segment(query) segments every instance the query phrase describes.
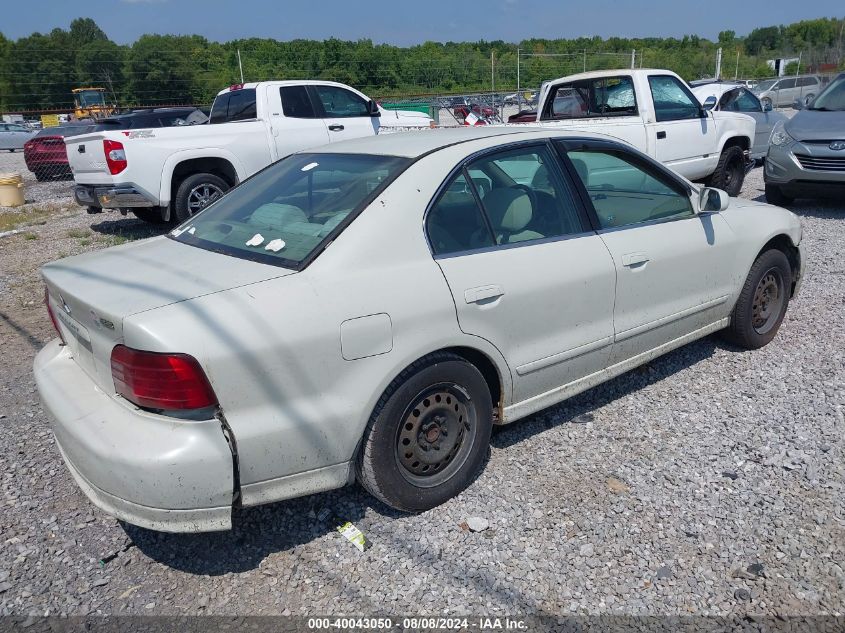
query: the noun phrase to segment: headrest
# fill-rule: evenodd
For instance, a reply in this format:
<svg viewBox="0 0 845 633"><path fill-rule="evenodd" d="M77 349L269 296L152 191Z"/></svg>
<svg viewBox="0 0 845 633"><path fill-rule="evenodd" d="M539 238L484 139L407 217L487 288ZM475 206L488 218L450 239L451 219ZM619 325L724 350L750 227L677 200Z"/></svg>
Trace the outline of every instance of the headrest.
<svg viewBox="0 0 845 633"><path fill-rule="evenodd" d="M295 222L309 222L306 215L298 206L276 203L268 203L260 206L252 213L251 218L252 223L257 223L269 228L280 229L286 225Z"/></svg>
<svg viewBox="0 0 845 633"><path fill-rule="evenodd" d="M484 197L484 205L490 215L491 221L494 227L511 233L521 231L530 223L533 215L533 209L530 197L525 191L513 188L501 188L492 190Z"/></svg>

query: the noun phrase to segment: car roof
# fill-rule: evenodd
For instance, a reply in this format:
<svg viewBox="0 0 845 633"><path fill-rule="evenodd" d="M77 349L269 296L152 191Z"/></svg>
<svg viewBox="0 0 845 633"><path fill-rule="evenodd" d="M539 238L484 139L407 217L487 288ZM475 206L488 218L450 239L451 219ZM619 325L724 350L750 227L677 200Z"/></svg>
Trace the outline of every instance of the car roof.
<svg viewBox="0 0 845 633"><path fill-rule="evenodd" d="M546 129L536 126L503 124L486 126L470 126L421 130L377 135L333 143L319 149L318 153L343 153L383 155L414 158L452 146L465 143L469 144L468 153L490 145L487 141L497 138L504 142L550 138L592 138L617 141L619 140L606 135L579 131L567 133L558 129Z"/></svg>
<svg viewBox="0 0 845 633"><path fill-rule="evenodd" d="M711 83L694 86L691 87L691 91L701 102L709 96L715 96L718 100L724 93L737 88L747 88L746 85L733 82L720 82L716 83Z"/></svg>

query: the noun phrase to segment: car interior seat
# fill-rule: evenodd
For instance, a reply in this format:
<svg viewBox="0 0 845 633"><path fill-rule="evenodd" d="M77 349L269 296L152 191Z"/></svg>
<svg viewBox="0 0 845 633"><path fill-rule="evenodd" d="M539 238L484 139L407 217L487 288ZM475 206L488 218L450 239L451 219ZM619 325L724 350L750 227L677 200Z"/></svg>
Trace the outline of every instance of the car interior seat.
<svg viewBox="0 0 845 633"><path fill-rule="evenodd" d="M498 188L490 191L484 199L484 205L488 213L499 244L513 243L530 240L544 238L542 234L526 227L531 223L534 213L531 197L523 189L507 188Z"/></svg>

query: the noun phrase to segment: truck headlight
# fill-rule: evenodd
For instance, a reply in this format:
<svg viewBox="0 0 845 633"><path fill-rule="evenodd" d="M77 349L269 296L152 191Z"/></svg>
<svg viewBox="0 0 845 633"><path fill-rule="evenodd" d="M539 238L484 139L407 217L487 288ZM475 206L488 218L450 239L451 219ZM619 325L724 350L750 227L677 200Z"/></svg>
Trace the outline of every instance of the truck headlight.
<svg viewBox="0 0 845 633"><path fill-rule="evenodd" d="M788 145L796 140L786 131L784 121L778 121L773 128L770 138L770 144L778 146Z"/></svg>

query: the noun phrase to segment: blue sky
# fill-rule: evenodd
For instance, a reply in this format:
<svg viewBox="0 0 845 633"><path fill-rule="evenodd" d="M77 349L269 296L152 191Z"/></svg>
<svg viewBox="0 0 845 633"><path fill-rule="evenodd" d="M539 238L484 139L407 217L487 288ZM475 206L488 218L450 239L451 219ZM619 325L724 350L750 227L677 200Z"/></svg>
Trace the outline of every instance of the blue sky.
<svg viewBox="0 0 845 633"><path fill-rule="evenodd" d="M199 34L218 41L249 37L270 37L282 40L301 38L322 39L333 36L342 39L369 38L377 42L407 45L429 40L444 41L504 40L514 42L531 37L625 36L630 37L699 35L713 40L720 30L731 29L743 36L756 27L820 17L845 17L844 0L651 0L643 3L632 0L593 0L570 2L563 0L417 0L413 2L393 0L323 0L317 1L231 0L40 0L36 5L13 3L3 8L0 32L13 39L38 31L47 32L55 27L66 28L74 17L92 17L117 43L130 43L143 33Z"/></svg>

